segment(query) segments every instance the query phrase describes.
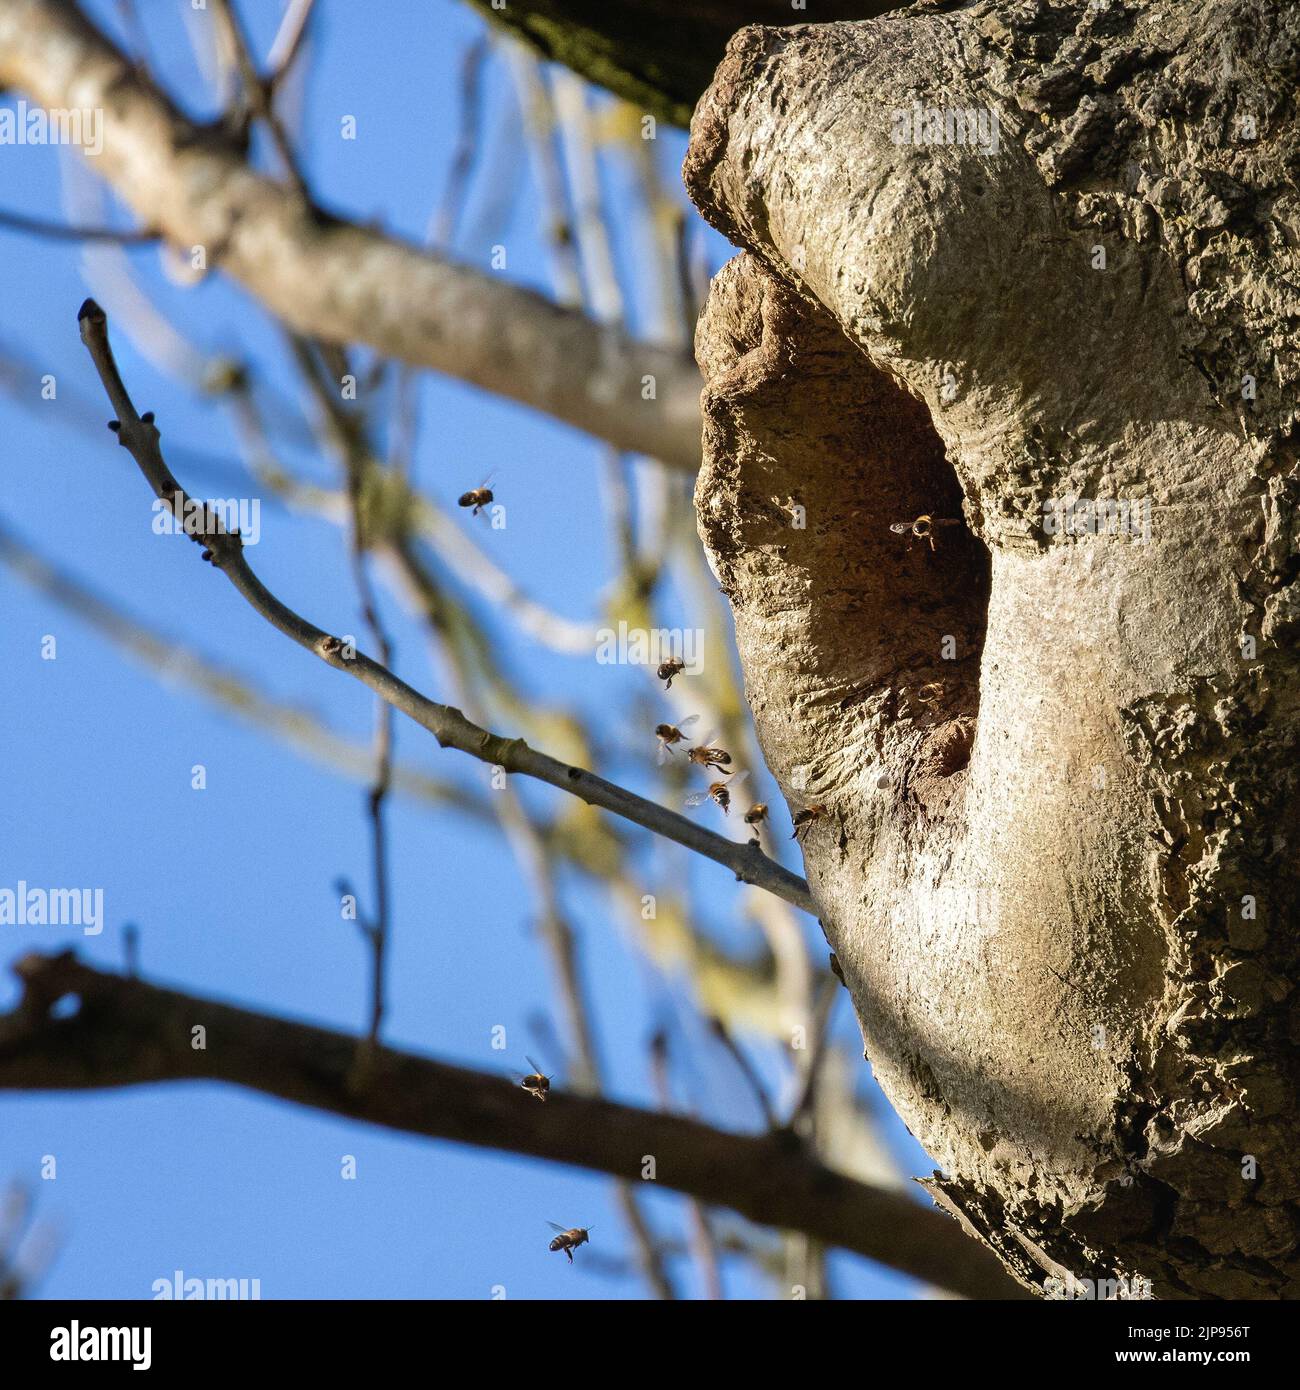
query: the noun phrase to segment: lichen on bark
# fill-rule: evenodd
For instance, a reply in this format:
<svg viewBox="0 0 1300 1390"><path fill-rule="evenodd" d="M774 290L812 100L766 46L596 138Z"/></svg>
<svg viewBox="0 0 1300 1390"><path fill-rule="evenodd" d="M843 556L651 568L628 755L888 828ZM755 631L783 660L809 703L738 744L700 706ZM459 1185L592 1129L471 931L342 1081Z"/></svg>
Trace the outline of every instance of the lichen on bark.
<svg viewBox="0 0 1300 1390"><path fill-rule="evenodd" d="M717 278L696 339L705 378L705 461L696 490L701 534L733 607L750 700L768 761L792 808L826 805L803 842L808 875L882 1086L941 1169L930 1188L1028 1282L1119 1279L1163 1297L1291 1297L1300 1292L1296 1011L1298 578L1296 462L1300 230L1296 190L1300 12L1246 0L1161 4L986 0L970 5L928 4L868 22L740 32L695 113L685 175L702 212L745 251ZM1146 522L1121 534L1070 533L1050 522L1079 497ZM925 541L889 529L919 514L962 519Z"/></svg>

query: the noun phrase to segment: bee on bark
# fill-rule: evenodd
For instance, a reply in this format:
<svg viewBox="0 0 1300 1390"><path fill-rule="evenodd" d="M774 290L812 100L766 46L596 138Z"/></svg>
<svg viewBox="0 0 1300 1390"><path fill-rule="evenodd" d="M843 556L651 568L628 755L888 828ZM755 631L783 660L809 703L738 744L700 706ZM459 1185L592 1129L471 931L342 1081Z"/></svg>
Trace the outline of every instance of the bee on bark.
<svg viewBox="0 0 1300 1390"><path fill-rule="evenodd" d="M483 508L491 504L494 500L494 493L488 485L490 481L490 477L476 488L461 494L458 499L458 506L465 508L472 508L472 515L477 516Z"/></svg>
<svg viewBox="0 0 1300 1390"><path fill-rule="evenodd" d="M910 534L914 538L926 541L933 552L936 548L936 540L935 531L937 527L947 527L961 524L960 518L937 518L924 513L911 521L898 522L890 525L890 532L897 534Z"/></svg>
<svg viewBox="0 0 1300 1390"><path fill-rule="evenodd" d="M827 807L822 804L815 804L795 813L792 819L794 828L791 838L801 842L805 841L809 828L818 821L826 817L828 813Z"/></svg>
<svg viewBox="0 0 1300 1390"><path fill-rule="evenodd" d="M530 1057L526 1056L526 1060L533 1069L532 1073L522 1076L519 1080L519 1084L522 1089L542 1102L546 1101L551 1086L551 1078L543 1073L535 1061Z"/></svg>
<svg viewBox="0 0 1300 1390"><path fill-rule="evenodd" d="M731 790L745 780L749 774L745 771L736 774L729 783L721 781L712 783L706 790L692 793L685 798L685 805L692 810L708 799L712 799L720 808L724 815L728 815L731 799Z"/></svg>
<svg viewBox="0 0 1300 1390"><path fill-rule="evenodd" d="M546 1223L558 1233L549 1243L549 1250L553 1252L564 1250L571 1264L573 1261L573 1251L584 1243L588 1243L590 1228L564 1228L553 1222Z"/></svg>
<svg viewBox="0 0 1300 1390"><path fill-rule="evenodd" d="M1150 831L1150 836L1160 848L1164 865L1168 868L1174 864L1187 842L1188 837L1184 832L1174 836L1167 831L1160 832Z"/></svg>
<svg viewBox="0 0 1300 1390"><path fill-rule="evenodd" d="M684 741L685 731L698 722L700 715L692 715L682 720L679 725L663 723L656 726L655 731L658 740L657 763L662 766L672 753L672 745Z"/></svg>
<svg viewBox="0 0 1300 1390"><path fill-rule="evenodd" d="M658 678L665 681L665 689L670 689L674 678L685 669L685 662L681 658L671 657L659 664L656 674Z"/></svg>

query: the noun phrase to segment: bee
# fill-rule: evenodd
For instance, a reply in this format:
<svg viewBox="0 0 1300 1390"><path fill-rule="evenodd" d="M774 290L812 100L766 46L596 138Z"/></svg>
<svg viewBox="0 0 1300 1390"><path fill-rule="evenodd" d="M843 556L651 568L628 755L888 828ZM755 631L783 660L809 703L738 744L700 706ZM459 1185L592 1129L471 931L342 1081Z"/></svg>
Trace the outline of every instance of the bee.
<svg viewBox="0 0 1300 1390"><path fill-rule="evenodd" d="M910 522L905 521L891 524L889 528L893 534L910 534L915 538L927 541L932 551L936 550L935 527L960 525L960 518L937 518L924 513Z"/></svg>
<svg viewBox="0 0 1300 1390"><path fill-rule="evenodd" d="M707 799L712 799L721 809L725 816L729 813L731 789L743 782L749 775L747 771L736 773L729 783L721 781L712 783L706 790L692 793L685 798L685 805L692 809L699 806Z"/></svg>
<svg viewBox="0 0 1300 1390"><path fill-rule="evenodd" d="M711 746L712 734L698 745L688 750L687 757L690 763L706 768L713 767L725 768L732 760L730 754L721 748Z"/></svg>
<svg viewBox="0 0 1300 1390"><path fill-rule="evenodd" d="M670 689L674 678L685 669L685 662L677 657L671 657L660 664L657 669L658 678L665 681L665 689Z"/></svg>
<svg viewBox="0 0 1300 1390"><path fill-rule="evenodd" d="M1150 831L1150 836L1162 850L1165 867L1172 867L1187 842L1188 837L1184 832L1174 836L1167 831L1162 832Z"/></svg>
<svg viewBox="0 0 1300 1390"><path fill-rule="evenodd" d="M522 1089L539 1100L545 1102L550 1089L551 1081L550 1077L544 1074L532 1058L526 1056L526 1060L533 1069L532 1073L520 1078L519 1083Z"/></svg>
<svg viewBox="0 0 1300 1390"><path fill-rule="evenodd" d="M656 725L655 732L659 742L657 753L657 764L663 765L672 752L672 745L684 740L686 730L698 722L700 715L692 715L682 720L678 726L664 723Z"/></svg>
<svg viewBox="0 0 1300 1390"><path fill-rule="evenodd" d="M746 824L756 827L767 821L768 809L767 804L759 802L752 805L746 812L743 818Z"/></svg>
<svg viewBox="0 0 1300 1390"><path fill-rule="evenodd" d="M809 828L817 821L824 818L828 814L827 807L823 804L815 804L795 813L793 817L794 832L791 838L802 842L806 837Z"/></svg>
<svg viewBox="0 0 1300 1390"><path fill-rule="evenodd" d="M942 698L944 686L940 680L924 684L916 690L915 697L918 702L928 706L938 703Z"/></svg>
<svg viewBox="0 0 1300 1390"><path fill-rule="evenodd" d="M564 1250L571 1264L573 1261L573 1250L584 1243L588 1243L590 1228L564 1228L553 1222L546 1223L558 1233L549 1243L549 1250L553 1252Z"/></svg>
<svg viewBox="0 0 1300 1390"><path fill-rule="evenodd" d="M494 493L488 485L490 481L490 475L484 482L474 489L461 494L458 499L458 506L465 508L473 508L472 515L477 516L483 508L491 504L494 500Z"/></svg>

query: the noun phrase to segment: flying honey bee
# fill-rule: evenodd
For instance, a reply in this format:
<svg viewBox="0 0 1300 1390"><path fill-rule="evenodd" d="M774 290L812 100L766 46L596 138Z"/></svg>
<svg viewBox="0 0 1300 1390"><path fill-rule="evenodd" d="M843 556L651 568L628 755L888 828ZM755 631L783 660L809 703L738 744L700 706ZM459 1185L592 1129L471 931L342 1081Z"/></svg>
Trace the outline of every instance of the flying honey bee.
<svg viewBox="0 0 1300 1390"><path fill-rule="evenodd" d="M711 746L714 735L708 737L698 745L688 750L687 757L691 763L705 768L714 767L724 768L733 761L729 753L718 747Z"/></svg>
<svg viewBox="0 0 1300 1390"><path fill-rule="evenodd" d="M911 534L914 538L927 541L932 551L936 550L935 527L960 525L960 518L937 518L927 514L923 514L912 521L905 521L891 524L889 530L896 534Z"/></svg>
<svg viewBox="0 0 1300 1390"><path fill-rule="evenodd" d="M494 499L494 493L488 485L491 480L490 476L476 488L460 495L458 499L458 506L465 508L473 508L472 515L477 516L483 508L491 504Z"/></svg>
<svg viewBox="0 0 1300 1390"><path fill-rule="evenodd" d="M679 725L663 723L656 726L655 732L659 742L657 753L657 763L663 766L672 752L672 745L684 741L685 731L698 722L700 715L692 715L682 720Z"/></svg>
<svg viewBox="0 0 1300 1390"><path fill-rule="evenodd" d="M707 799L712 799L721 809L724 815L729 814L731 790L745 780L749 775L746 770L734 775L729 783L721 781L712 783L706 790L692 793L685 798L685 805L692 809L699 806Z"/></svg>
<svg viewBox="0 0 1300 1390"><path fill-rule="evenodd" d="M795 813L793 817L794 832L791 837L802 842L806 837L809 828L817 821L824 818L828 814L827 807L822 804L816 804Z"/></svg>
<svg viewBox="0 0 1300 1390"><path fill-rule="evenodd" d="M546 1223L558 1233L550 1242L549 1249L553 1252L563 1250L566 1254L570 1263L573 1263L573 1251L583 1243L588 1243L590 1228L564 1228L553 1222Z"/></svg>
<svg viewBox="0 0 1300 1390"><path fill-rule="evenodd" d="M685 669L685 663L681 658L671 657L662 662L657 669L658 678L665 681L665 689L670 689L674 678Z"/></svg>
<svg viewBox="0 0 1300 1390"><path fill-rule="evenodd" d="M545 1102L550 1089L551 1081L550 1077L544 1074L532 1058L526 1056L526 1060L533 1069L532 1073L520 1078L519 1083L522 1089L539 1100Z"/></svg>
<svg viewBox="0 0 1300 1390"><path fill-rule="evenodd" d="M753 805L747 810L743 818L746 824L756 827L767 821L768 809L767 804L759 802Z"/></svg>

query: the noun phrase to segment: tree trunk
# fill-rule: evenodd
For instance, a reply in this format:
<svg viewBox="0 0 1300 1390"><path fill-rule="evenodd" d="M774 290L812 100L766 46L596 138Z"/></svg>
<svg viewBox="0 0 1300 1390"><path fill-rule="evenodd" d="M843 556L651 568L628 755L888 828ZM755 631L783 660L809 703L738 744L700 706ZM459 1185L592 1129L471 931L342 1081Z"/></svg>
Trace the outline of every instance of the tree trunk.
<svg viewBox="0 0 1300 1390"><path fill-rule="evenodd" d="M701 534L732 606L750 699L769 764L793 809L824 805L804 836L808 878L860 1018L867 1055L885 1091L942 1171L929 1186L1027 1281L1059 1293L1065 1280L1118 1280L1121 1296L1271 1298L1299 1294L1300 1136L1296 1120L1297 697L1297 414L1300 212L1296 189L1300 11L1256 0L1168 0L1160 5L996 0L959 9L937 4L858 23L741 31L693 120L686 181L704 214L746 251L717 277L696 341L705 376L705 463L696 488Z"/></svg>

